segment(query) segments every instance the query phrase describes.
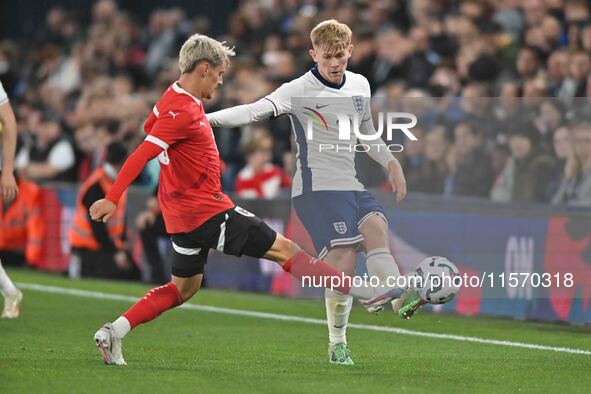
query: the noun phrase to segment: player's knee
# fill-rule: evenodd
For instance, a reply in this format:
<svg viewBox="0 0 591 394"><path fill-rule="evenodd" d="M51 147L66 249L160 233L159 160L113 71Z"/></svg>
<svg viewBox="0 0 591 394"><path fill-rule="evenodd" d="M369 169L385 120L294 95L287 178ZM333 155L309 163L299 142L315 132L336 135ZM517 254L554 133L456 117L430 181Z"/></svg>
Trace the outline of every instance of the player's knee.
<svg viewBox="0 0 591 394"><path fill-rule="evenodd" d="M182 300L183 303L187 301L191 298L198 292L199 288L200 287L195 287L191 288L186 288L182 290L184 291L180 291Z"/></svg>
<svg viewBox="0 0 591 394"><path fill-rule="evenodd" d="M197 275L196 277L188 278L183 278L173 277L171 282L175 285L179 292L183 303L185 302L194 296L200 288L201 284L201 279L202 275Z"/></svg>
<svg viewBox="0 0 591 394"><path fill-rule="evenodd" d="M299 249L296 244L287 238L282 235L278 233L275 241L271 249L266 256L282 264L288 261L296 250L300 250Z"/></svg>
<svg viewBox="0 0 591 394"><path fill-rule="evenodd" d="M388 239L388 224L381 216L375 215L365 221L360 228L360 231L365 239Z"/></svg>
<svg viewBox="0 0 591 394"><path fill-rule="evenodd" d="M346 246L348 247L339 247L331 249L324 259L327 262L331 265L347 275L354 275L356 267L356 251L354 247Z"/></svg>
<svg viewBox="0 0 591 394"><path fill-rule="evenodd" d="M338 248L335 248L330 250L329 254L330 258L330 260L333 260L337 262L342 262L350 260L356 258L356 252L354 248L352 247L342 247Z"/></svg>

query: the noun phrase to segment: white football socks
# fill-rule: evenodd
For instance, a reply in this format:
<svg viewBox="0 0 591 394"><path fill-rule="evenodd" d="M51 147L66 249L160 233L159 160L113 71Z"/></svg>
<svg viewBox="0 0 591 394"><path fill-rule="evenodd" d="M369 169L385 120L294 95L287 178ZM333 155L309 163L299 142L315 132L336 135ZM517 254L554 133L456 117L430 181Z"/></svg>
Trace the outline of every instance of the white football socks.
<svg viewBox="0 0 591 394"><path fill-rule="evenodd" d="M388 277L391 277L390 284L394 285L396 280L400 275L398 267L390 251L386 248L376 248L367 252L366 257L366 265L369 276L376 276L385 287L387 284L386 282Z"/></svg>
<svg viewBox="0 0 591 394"><path fill-rule="evenodd" d="M115 334L118 338L122 338L130 332L131 328L129 321L128 321L125 317L121 316L115 320L112 324Z"/></svg>
<svg viewBox="0 0 591 394"><path fill-rule="evenodd" d="M346 343L346 330L349 317L353 302L353 298L352 296L328 289L325 289L325 301L330 345L342 342Z"/></svg>
<svg viewBox="0 0 591 394"><path fill-rule="evenodd" d="M4 296L11 295L17 292L18 291L17 289L7 274L2 266L1 261L0 263L0 291Z"/></svg>

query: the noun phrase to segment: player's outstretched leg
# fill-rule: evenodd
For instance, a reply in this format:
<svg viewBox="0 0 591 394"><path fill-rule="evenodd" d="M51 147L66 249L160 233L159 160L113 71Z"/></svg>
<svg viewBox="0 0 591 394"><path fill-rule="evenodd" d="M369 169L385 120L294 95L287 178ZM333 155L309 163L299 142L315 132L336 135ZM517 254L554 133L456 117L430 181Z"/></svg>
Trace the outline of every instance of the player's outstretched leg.
<svg viewBox="0 0 591 394"><path fill-rule="evenodd" d="M21 291L17 289L5 271L0 261L0 293L2 293L4 297L4 308L1 315L1 318L6 319L13 319L18 317L20 313L20 305L23 299L23 295Z"/></svg>
<svg viewBox="0 0 591 394"><path fill-rule="evenodd" d="M177 306L186 301L194 295L200 287L203 274L198 274L192 277L184 278L173 276L171 282L165 285L151 289L126 312L112 323L107 323L95 333L94 339L101 355L105 363L111 365L126 365L122 352L122 339L134 328L140 324L148 322L154 319L164 312Z"/></svg>
<svg viewBox="0 0 591 394"><path fill-rule="evenodd" d="M388 230L388 225L386 219L380 214L376 214L367 217L360 226L360 231L364 236L364 244L366 251L366 263L368 274L379 278L382 283L389 279L392 281L400 276L400 272L397 264L392 255L389 247ZM391 301L391 305L394 312L404 319L410 319L417 310L423 305L415 289L411 286L407 286L406 290L400 296ZM382 307L373 307L367 310L374 312L378 312ZM400 282L412 283L409 280Z"/></svg>
<svg viewBox="0 0 591 394"><path fill-rule="evenodd" d="M380 293L376 293L376 289L364 282L355 280L350 276L344 274L323 261L315 258L299 248L295 243L279 234L277 234L277 238L271 249L263 256L279 263L285 271L289 272L297 279L304 284L309 283L314 284L318 284L323 287L359 298L363 300L362 305L366 308L383 306L402 294L403 289L399 288L386 288Z"/></svg>

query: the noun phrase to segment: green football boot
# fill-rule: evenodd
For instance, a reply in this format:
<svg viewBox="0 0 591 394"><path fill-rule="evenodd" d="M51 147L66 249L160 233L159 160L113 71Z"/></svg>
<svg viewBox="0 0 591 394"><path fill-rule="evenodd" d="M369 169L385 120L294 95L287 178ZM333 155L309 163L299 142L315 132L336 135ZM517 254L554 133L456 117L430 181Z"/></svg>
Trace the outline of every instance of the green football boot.
<svg viewBox="0 0 591 394"><path fill-rule="evenodd" d="M427 303L427 302L421 299L417 291L413 289L408 289L402 296L402 306L398 310L398 315L403 319L410 319L418 309Z"/></svg>
<svg viewBox="0 0 591 394"><path fill-rule="evenodd" d="M353 361L350 357L350 352L348 348L347 349L347 344L343 342L340 342L333 345L329 345L329 349L328 351L329 357L329 361L331 364L348 365L354 365Z"/></svg>

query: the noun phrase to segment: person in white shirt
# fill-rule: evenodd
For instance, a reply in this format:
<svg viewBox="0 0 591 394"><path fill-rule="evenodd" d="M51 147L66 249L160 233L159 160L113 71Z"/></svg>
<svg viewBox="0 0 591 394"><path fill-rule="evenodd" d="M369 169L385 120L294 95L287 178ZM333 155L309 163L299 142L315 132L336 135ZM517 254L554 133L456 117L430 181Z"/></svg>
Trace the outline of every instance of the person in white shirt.
<svg viewBox="0 0 591 394"><path fill-rule="evenodd" d="M348 275L354 275L356 268L356 252L361 245L366 254L366 263L369 275L379 278L383 284L388 277L397 278L400 274L389 248L388 223L382 207L357 179L354 149L336 149L344 143L339 137L339 115L358 121L360 133L375 134L369 101L371 93L369 83L364 76L346 71L347 63L352 53L352 33L348 26L333 20L327 20L316 26L311 33L312 48L310 54L317 65L304 75L283 85L267 96L253 103L222 110L207 115L212 127L236 127L257 121L286 114L290 116L297 146L296 167L292 190L293 207L313 240L318 256ZM325 296L329 335L329 363L353 365L346 339L346 328L352 304L352 297L327 289ZM386 169L398 203L406 196L406 182L400 164L380 137L366 153ZM416 310L419 299L415 292L408 291L402 299L393 300L393 309L407 319ZM358 137L350 133L349 141L355 143Z"/></svg>
<svg viewBox="0 0 591 394"><path fill-rule="evenodd" d="M15 116L11 106L6 92L0 81L0 121L2 124L2 159L0 171L0 192L2 204L9 204L18 196L18 187L14 175L14 159L16 147L17 133ZM20 310L20 306L23 296L22 292L17 289L6 273L0 261L0 291L5 299L5 303L1 318L11 319L19 316Z"/></svg>

